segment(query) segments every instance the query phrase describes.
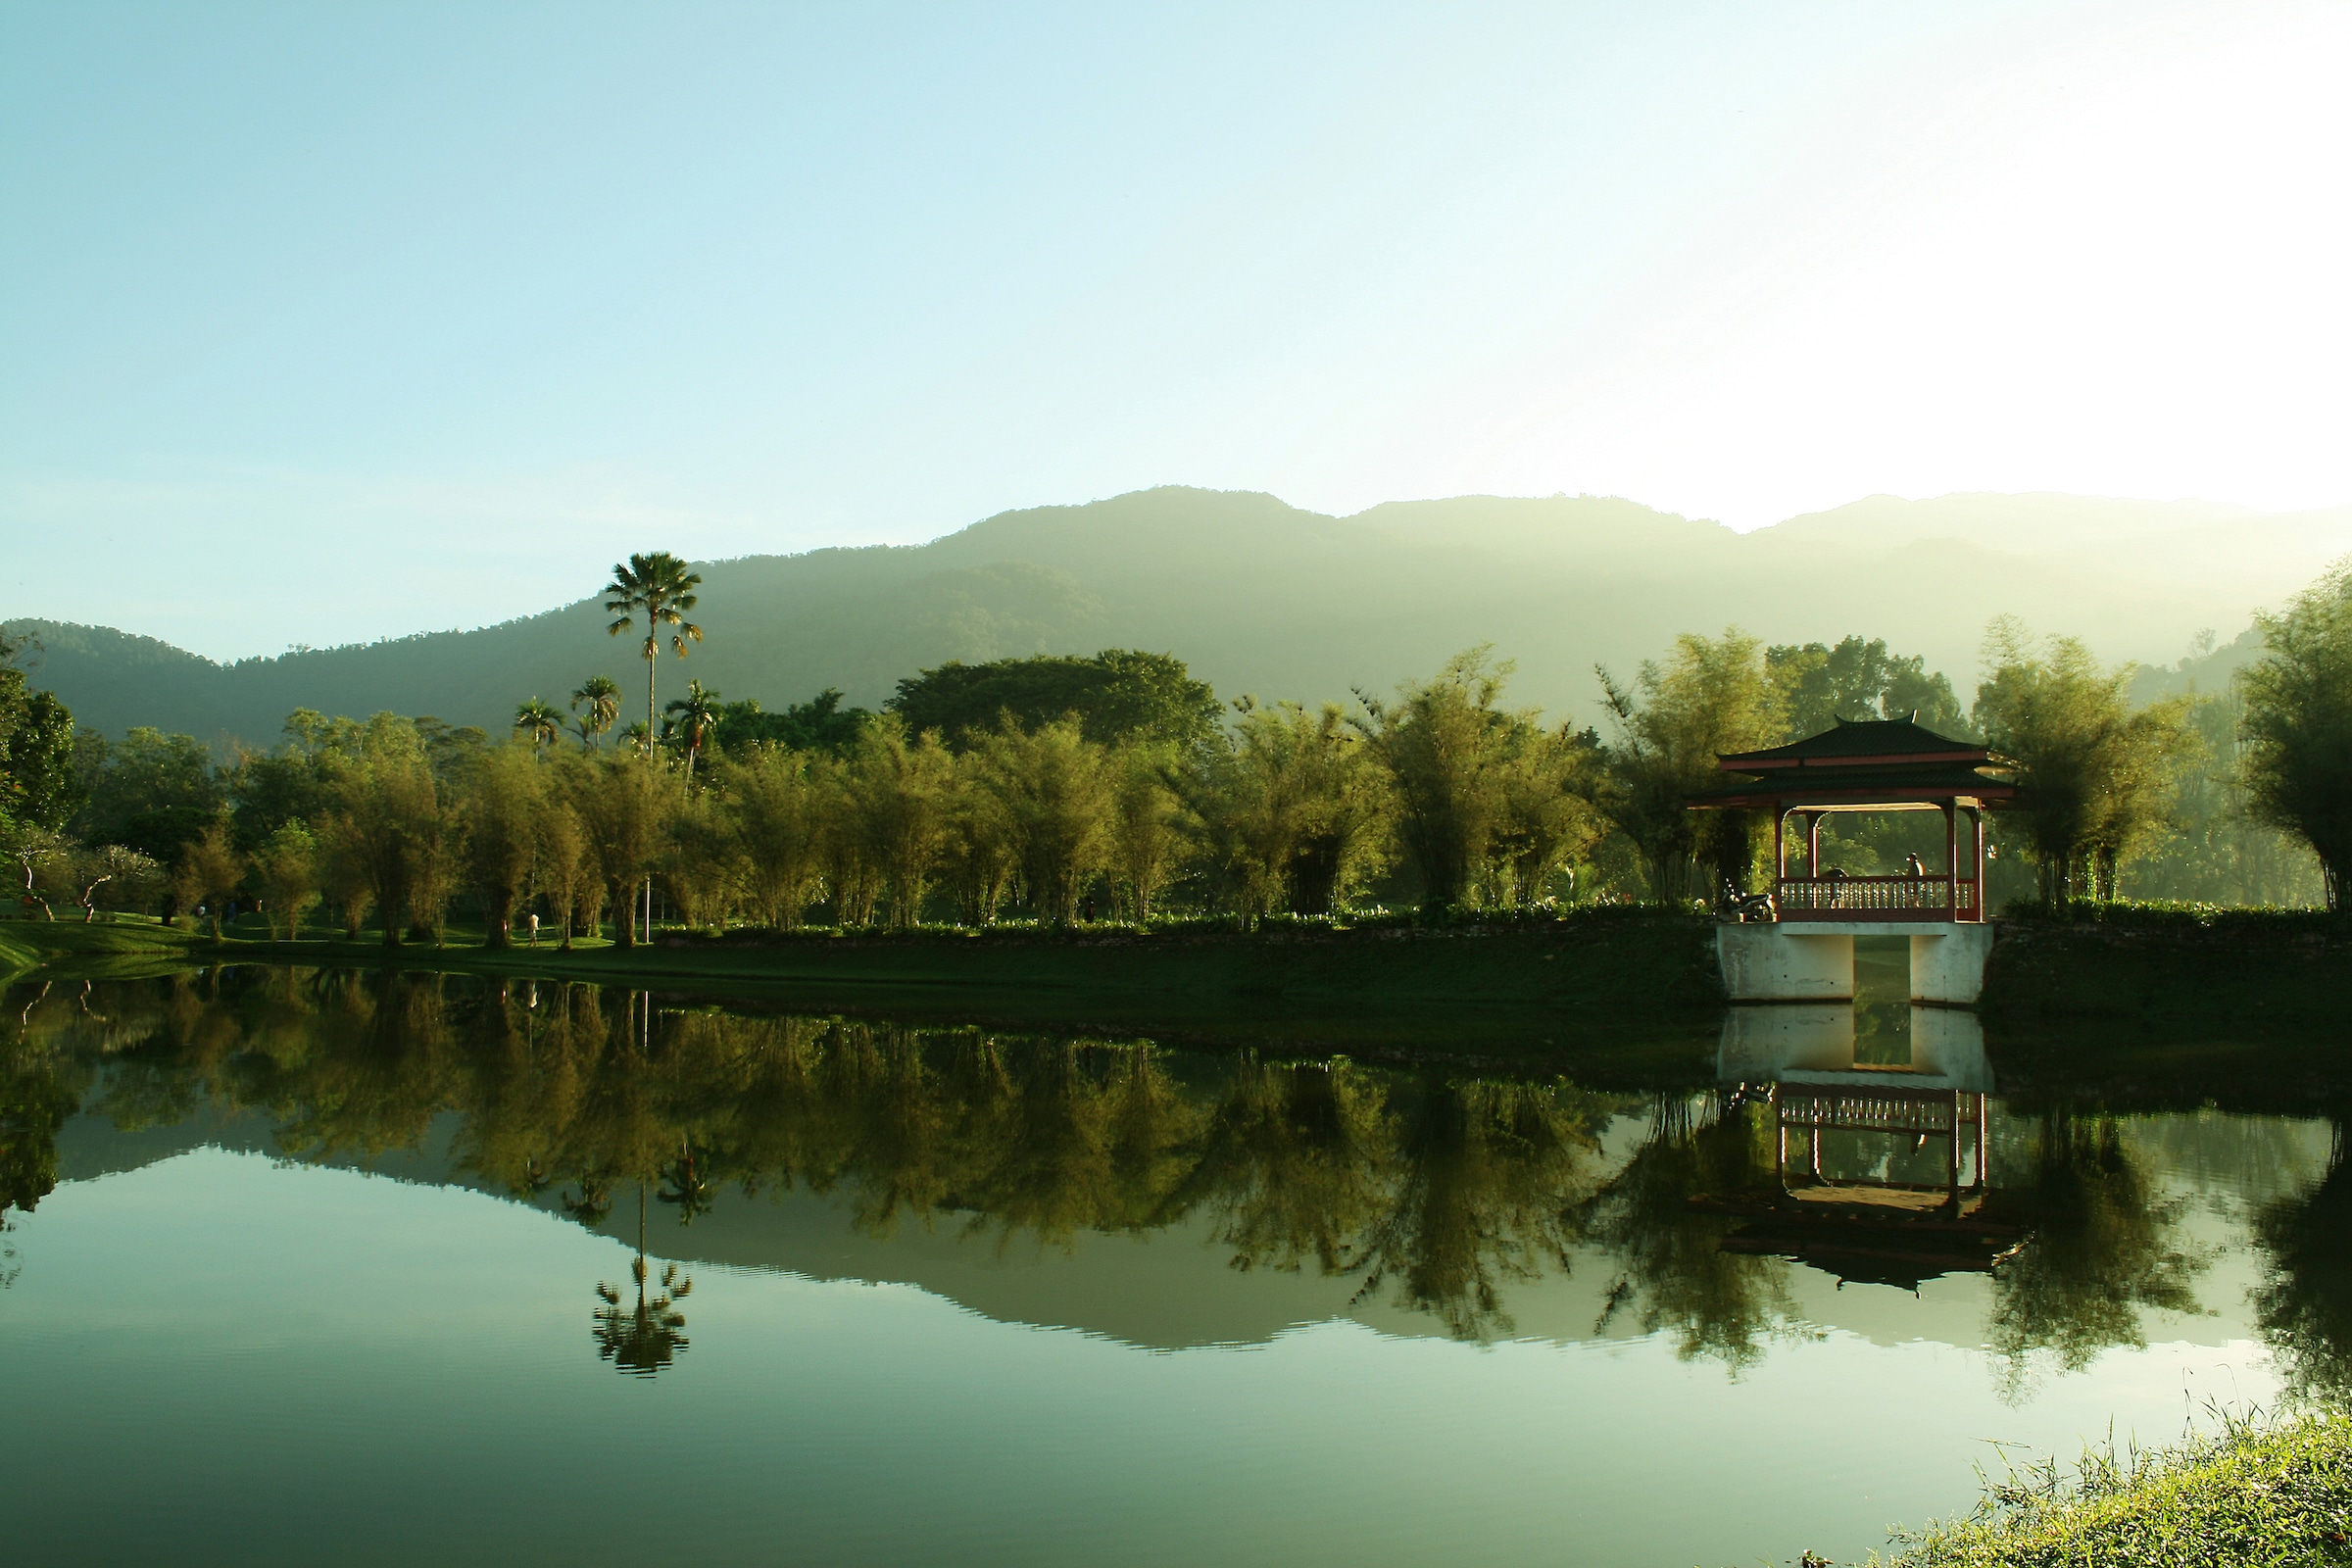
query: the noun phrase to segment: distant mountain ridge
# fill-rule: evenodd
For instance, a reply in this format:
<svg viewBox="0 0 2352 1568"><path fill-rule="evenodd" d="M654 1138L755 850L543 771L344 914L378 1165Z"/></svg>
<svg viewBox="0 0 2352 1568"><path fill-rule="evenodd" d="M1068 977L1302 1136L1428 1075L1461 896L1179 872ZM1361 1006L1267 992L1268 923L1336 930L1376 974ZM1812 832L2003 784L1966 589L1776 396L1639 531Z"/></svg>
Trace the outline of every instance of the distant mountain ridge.
<svg viewBox="0 0 2352 1568"><path fill-rule="evenodd" d="M1856 631L1925 657L1969 691L1984 623L1997 612L2087 638L2105 658L2171 663L2202 628L2231 639L2257 608L2280 602L2352 548L2352 508L2282 515L2204 503L2153 503L2049 495L1872 498L1744 534L1612 497L1465 498L1386 504L1346 518L1306 512L1265 494L1162 487L1088 504L1006 512L921 546L835 549L701 564L706 643L686 662L663 659L664 696L692 677L774 709L832 685L871 707L904 675L940 662L1127 647L1177 654L1222 694L1336 701L1428 672L1460 648L1487 642L1519 665L1511 697L1588 722L1595 710L1594 662L1628 672L1682 632L1735 624L1775 641L1830 640ZM592 597L496 626L220 663L130 632L15 617L7 625L44 645L30 677L106 734L143 723L224 743L268 744L295 707L358 714L386 710L497 728L531 695L560 703L591 673L641 692L644 670Z"/></svg>

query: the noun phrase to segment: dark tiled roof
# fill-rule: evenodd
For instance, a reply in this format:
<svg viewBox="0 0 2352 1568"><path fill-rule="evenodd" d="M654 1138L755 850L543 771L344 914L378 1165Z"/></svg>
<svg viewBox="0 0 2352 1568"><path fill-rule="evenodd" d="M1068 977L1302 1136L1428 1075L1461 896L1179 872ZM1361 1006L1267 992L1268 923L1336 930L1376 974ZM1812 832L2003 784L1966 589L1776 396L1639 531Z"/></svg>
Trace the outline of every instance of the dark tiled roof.
<svg viewBox="0 0 2352 1568"><path fill-rule="evenodd" d="M1910 720L1838 720L1831 730L1780 747L1719 757L1719 766L1728 771L1777 772L1793 767L1872 765L1907 761L1926 763L1952 761L1982 763L1989 758L1984 744L1940 735Z"/></svg>
<svg viewBox="0 0 2352 1568"><path fill-rule="evenodd" d="M1922 800L1965 796L2004 800L2016 794L2016 785L1965 760L1806 767L1774 767L1689 796L1692 803L1783 795L1829 799L1849 793L1905 797Z"/></svg>

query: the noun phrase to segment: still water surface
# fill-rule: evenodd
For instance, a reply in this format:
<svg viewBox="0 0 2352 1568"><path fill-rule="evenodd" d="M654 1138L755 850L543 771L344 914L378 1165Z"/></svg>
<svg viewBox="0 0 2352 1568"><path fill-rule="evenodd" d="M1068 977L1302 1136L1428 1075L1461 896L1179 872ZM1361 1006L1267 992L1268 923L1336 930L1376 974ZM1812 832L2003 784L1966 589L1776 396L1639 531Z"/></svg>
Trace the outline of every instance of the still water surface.
<svg viewBox="0 0 2352 1568"><path fill-rule="evenodd" d="M2004 1101L1971 1019L1866 1007L1741 1014L1682 1080L1592 1086L1545 1074L1300 1060L851 1019L742 1014L594 988L245 970L9 994L0 1050L4 1529L11 1562L1298 1563L1709 1564L1865 1554L1891 1525L1962 1508L2000 1450L2066 1453L2108 1432L2164 1440L2208 1399L2243 1405L2339 1376L2347 1178L2329 1120Z"/></svg>

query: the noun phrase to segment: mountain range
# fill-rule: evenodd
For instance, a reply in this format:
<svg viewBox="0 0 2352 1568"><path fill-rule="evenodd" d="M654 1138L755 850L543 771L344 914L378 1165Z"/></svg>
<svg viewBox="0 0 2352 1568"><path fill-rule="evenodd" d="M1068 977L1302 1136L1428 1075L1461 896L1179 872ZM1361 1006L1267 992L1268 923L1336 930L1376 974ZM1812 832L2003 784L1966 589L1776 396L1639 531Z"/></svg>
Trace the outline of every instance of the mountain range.
<svg viewBox="0 0 2352 1568"><path fill-rule="evenodd" d="M2214 504L1983 493L1915 501L1882 495L1745 533L1610 497L1461 498L1386 504L1345 518L1304 511L1266 494L1162 487L1083 505L1006 512L921 546L832 549L701 564L703 646L660 670L664 699L696 675L729 699L756 698L771 710L837 686L856 704L876 706L903 676L943 662L1125 647L1177 654L1222 694L1319 701L1391 688L1477 643L1517 663L1511 698L1588 723L1597 712L1596 662L1626 675L1682 632L1737 625L1777 642L1883 636L1896 653L1921 653L1968 695L1985 623L1997 613L2084 638L2106 659L2170 664L2207 628L2229 643L2256 610L2280 603L2352 548L2352 508L2275 514ZM524 698L563 699L595 672L641 693L644 671L629 640L611 638L596 596L498 625L220 663L131 631L12 616L9 631L38 640L29 674L102 733L148 724L224 744L269 744L294 708L359 714L384 710L498 728Z"/></svg>

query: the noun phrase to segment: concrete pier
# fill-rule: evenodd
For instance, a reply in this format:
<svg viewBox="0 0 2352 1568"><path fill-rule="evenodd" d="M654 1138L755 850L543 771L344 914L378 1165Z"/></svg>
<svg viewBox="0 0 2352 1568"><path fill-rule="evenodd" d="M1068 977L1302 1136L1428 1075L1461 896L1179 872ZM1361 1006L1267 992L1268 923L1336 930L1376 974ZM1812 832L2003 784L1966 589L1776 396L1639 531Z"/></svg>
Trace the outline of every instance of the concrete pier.
<svg viewBox="0 0 2352 1568"><path fill-rule="evenodd" d="M1926 1004L1972 1005L1981 998L1985 964L1993 943L1993 926L1980 922L1807 921L1717 925L1718 959L1730 1001L1737 1003L1780 1002L1814 1003L1850 1001L1854 994L1853 937L1860 936L1907 936L1910 940L1911 1001Z"/></svg>
<svg viewBox="0 0 2352 1568"><path fill-rule="evenodd" d="M1806 1088L1897 1089L1989 1093L1995 1087L1980 1022L1972 1013L1945 1007L1914 1006L1909 1017L1910 1060L1901 1064L1856 1062L1856 1020L1853 1006L1824 1005L1737 1006L1728 1009L1719 1046L1718 1076L1721 1083L1777 1083Z"/></svg>

